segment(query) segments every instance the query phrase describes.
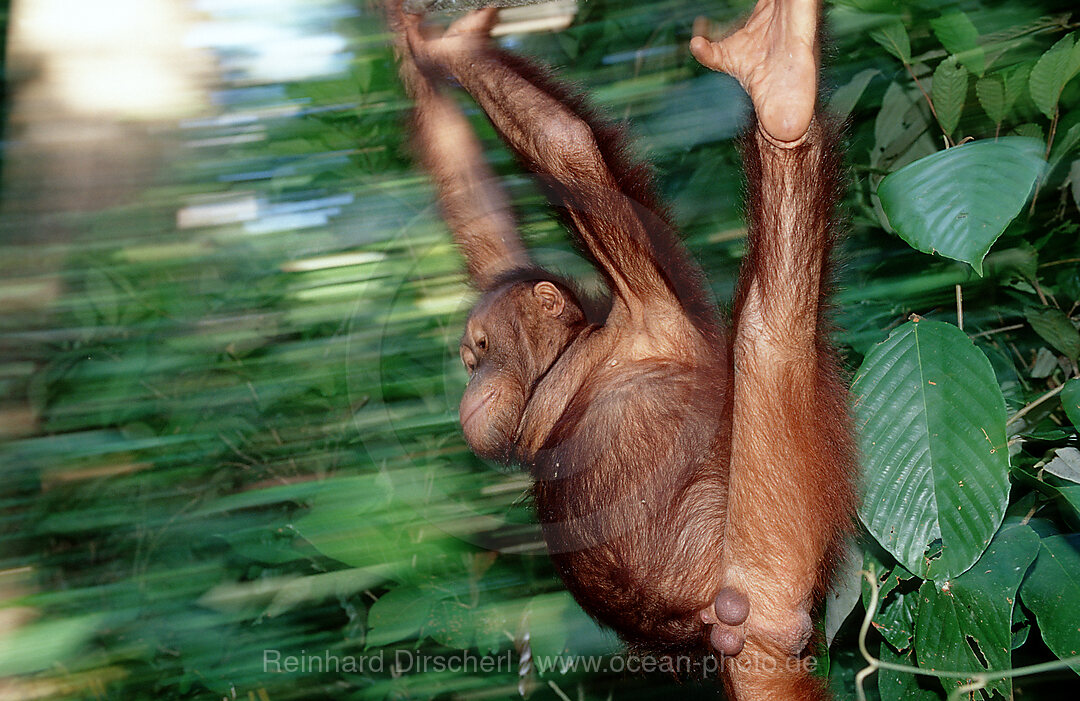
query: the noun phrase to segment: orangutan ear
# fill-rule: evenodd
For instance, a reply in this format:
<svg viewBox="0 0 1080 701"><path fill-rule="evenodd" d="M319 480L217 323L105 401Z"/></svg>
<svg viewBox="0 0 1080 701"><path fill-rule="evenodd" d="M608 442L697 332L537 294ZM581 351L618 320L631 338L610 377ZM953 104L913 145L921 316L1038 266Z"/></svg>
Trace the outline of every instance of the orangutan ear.
<svg viewBox="0 0 1080 701"><path fill-rule="evenodd" d="M548 281L540 281L535 284L532 291L534 297L539 303L544 312L553 317L558 317L562 312L565 307L565 299L563 294L556 285Z"/></svg>

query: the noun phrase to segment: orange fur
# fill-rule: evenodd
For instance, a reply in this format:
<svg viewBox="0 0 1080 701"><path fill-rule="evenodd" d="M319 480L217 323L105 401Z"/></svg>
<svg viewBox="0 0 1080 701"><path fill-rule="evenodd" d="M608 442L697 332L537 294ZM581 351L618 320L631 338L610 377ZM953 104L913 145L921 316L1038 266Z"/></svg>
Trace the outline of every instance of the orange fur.
<svg viewBox="0 0 1080 701"><path fill-rule="evenodd" d="M833 213L841 189L835 131L818 119L792 149L756 132L744 140L750 232L731 328L708 303L704 277L683 247L653 193L647 167L628 161L620 131L603 122L545 70L495 49L481 36L493 15L469 15L440 38L427 38L411 19L402 68L417 105L417 140L481 297L470 317L460 352L472 376L461 404L466 438L478 454L525 465L534 476L536 509L556 568L581 606L636 647L666 654L715 651L737 655L726 663L725 683L734 698L769 700L825 698L825 688L806 668L811 612L828 585L830 556L849 524L852 507L853 452L844 386L822 321L828 260L837 233ZM526 166L536 174L609 284L610 302L590 305L568 285L531 264L462 120L430 76L448 73L473 96Z"/></svg>

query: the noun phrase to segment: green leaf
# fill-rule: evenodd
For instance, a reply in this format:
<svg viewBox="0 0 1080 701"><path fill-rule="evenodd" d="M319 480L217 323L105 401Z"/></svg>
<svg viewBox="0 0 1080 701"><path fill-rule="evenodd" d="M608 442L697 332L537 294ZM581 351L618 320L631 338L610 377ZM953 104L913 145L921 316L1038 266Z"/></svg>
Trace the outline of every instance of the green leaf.
<svg viewBox="0 0 1080 701"><path fill-rule="evenodd" d="M863 553L856 543L849 541L844 544L843 554L834 572L831 590L826 594L825 603L826 608L823 622L825 630L826 644L831 644L836 634L859 600L863 581L861 572L863 565Z"/></svg>
<svg viewBox="0 0 1080 701"><path fill-rule="evenodd" d="M1018 589L1035 554L1040 539L1028 525L1004 529L993 541L974 567L957 577L941 583L924 582L919 590L920 602L917 618L915 650L921 668L979 672L1011 668L1011 626ZM1011 682L1003 677L988 683L987 687L1011 698ZM963 684L964 680L941 680L948 691Z"/></svg>
<svg viewBox="0 0 1080 701"><path fill-rule="evenodd" d="M1060 395L1060 399L1065 413L1076 428L1080 430L1080 378L1073 378L1066 382Z"/></svg>
<svg viewBox="0 0 1080 701"><path fill-rule="evenodd" d="M942 322L919 320L903 325L867 355L852 386L862 462L860 517L874 537L908 570L924 578L944 579L962 573L976 561L1003 519L1009 492L1005 404L989 361L957 327Z"/></svg>
<svg viewBox="0 0 1080 701"><path fill-rule="evenodd" d="M464 542L442 531L430 532L428 520L420 516L425 506L422 495L415 492L423 487L417 480L428 470L416 468L394 470L392 483L388 471L326 480L322 491L312 500L308 512L293 522L293 529L322 554L357 568L364 568L383 577L400 581L421 579L429 568L437 568L442 560L467 547ZM432 496L443 487L451 487L455 478L452 470L445 470L439 487L428 483L426 495L445 507L446 500ZM401 510L401 500L411 504L412 510Z"/></svg>
<svg viewBox="0 0 1080 701"><path fill-rule="evenodd" d="M561 591L536 596L529 601L523 613L519 610L517 615L528 621L531 649L538 674L542 677L559 673L558 665L564 663L568 655L600 655L613 654L621 648L611 631L604 630L579 607L568 592Z"/></svg>
<svg viewBox="0 0 1080 701"><path fill-rule="evenodd" d="M895 20L871 32L870 37L897 58L907 65L911 62L910 41L906 29L900 20Z"/></svg>
<svg viewBox="0 0 1080 701"><path fill-rule="evenodd" d="M478 610L474 610L473 616L477 618L475 626L476 630L477 648L481 654L493 654L505 647L508 642L506 632L515 628L521 617L520 602L515 598L501 599L496 603L486 605Z"/></svg>
<svg viewBox="0 0 1080 701"><path fill-rule="evenodd" d="M916 578L901 566L896 566L884 580L879 582L879 604L872 623L874 628L896 651L903 652L910 649L914 635L915 615L918 599L916 591L912 591L910 586L905 587L902 582ZM869 587L863 582L864 605L867 605ZM865 565L869 568L870 560L868 555Z"/></svg>
<svg viewBox="0 0 1080 701"><path fill-rule="evenodd" d="M1074 47L1074 40L1071 34L1058 41L1039 58L1032 70L1029 79L1030 94L1034 103L1048 118L1052 118L1057 107L1061 92L1064 86L1076 73L1073 63L1072 54Z"/></svg>
<svg viewBox="0 0 1080 701"><path fill-rule="evenodd" d="M971 72L981 76L985 69L985 57L984 52L978 45L979 32L965 13L956 11L929 21L934 33L942 44L951 54L955 54L959 59Z"/></svg>
<svg viewBox="0 0 1080 701"><path fill-rule="evenodd" d="M981 275L983 258L1011 220L1020 212L1044 166L1041 144L1037 141L1015 138L1003 138L996 141L981 141L956 147L930 155L906 166L883 179L877 193L890 225L913 247L926 253L935 253L968 263Z"/></svg>
<svg viewBox="0 0 1080 701"><path fill-rule="evenodd" d="M1011 71L1004 72L1005 102L1006 110L1010 109L1023 93L1028 84L1029 76L1032 66L1029 62L1017 66Z"/></svg>
<svg viewBox="0 0 1080 701"><path fill-rule="evenodd" d="M880 71L876 69L865 69L854 76L849 82L835 90L829 101L828 112L840 119L846 118L852 111L871 80L878 75L880 75Z"/></svg>
<svg viewBox="0 0 1080 701"><path fill-rule="evenodd" d="M1034 567L1020 591L1024 605L1034 613L1045 643L1058 657L1063 659L1076 656L1080 651L1080 627L1076 624L1080 617L1080 536L1075 534L1067 536L1053 536L1042 540ZM1080 674L1080 664L1072 663L1073 670Z"/></svg>
<svg viewBox="0 0 1080 701"><path fill-rule="evenodd" d="M932 84L932 97L938 121L945 133L951 136L956 128L963 110L967 92L968 74L966 69L959 64L955 56L951 56L939 64L934 73Z"/></svg>
<svg viewBox="0 0 1080 701"><path fill-rule="evenodd" d="M367 649L383 646L415 636L428 621L437 599L433 592L420 588L406 585L397 587L380 597L371 607L368 614L368 633L365 641Z"/></svg>
<svg viewBox="0 0 1080 701"><path fill-rule="evenodd" d="M928 134L929 127L927 103L921 93L914 89L906 90L894 80L887 88L874 124L875 143L871 154L870 163L876 167L888 167L893 164L906 164L937 151L937 145ZM885 220L882 213L883 226Z"/></svg>
<svg viewBox="0 0 1080 701"><path fill-rule="evenodd" d="M905 114L912 106L912 100L899 83L895 81L888 86L882 99L882 104L875 121L875 153L883 152L902 134L904 127L903 118Z"/></svg>
<svg viewBox="0 0 1080 701"><path fill-rule="evenodd" d="M1057 140L1054 145L1046 172L1047 178L1051 175L1060 163L1080 142L1080 123L1076 123L1070 128L1063 137Z"/></svg>
<svg viewBox="0 0 1080 701"><path fill-rule="evenodd" d="M996 76L988 76L978 80L976 84L976 94L981 106L993 123L1000 124L1008 114L1005 98L1005 90L1003 82Z"/></svg>
<svg viewBox="0 0 1080 701"><path fill-rule="evenodd" d="M1061 497L1072 510L1076 516L1080 516L1080 485L1064 485L1057 489Z"/></svg>
<svg viewBox="0 0 1080 701"><path fill-rule="evenodd" d="M1023 138L1032 139L1039 141L1044 141L1044 132L1041 126L1035 123L1024 123L1015 127L1013 131L1015 135Z"/></svg>
<svg viewBox="0 0 1080 701"><path fill-rule="evenodd" d="M537 665L537 671L542 675L551 669L543 666L541 660L548 659L564 654L567 649L567 642L565 618L576 606L567 592L556 592L536 596L527 604L526 609L530 623L534 628L531 632L531 646Z"/></svg>
<svg viewBox="0 0 1080 701"><path fill-rule="evenodd" d="M966 14L960 11L954 11L930 20L932 30L944 47L953 54L977 47L978 31Z"/></svg>
<svg viewBox="0 0 1080 701"><path fill-rule="evenodd" d="M1070 173L1071 189L1074 203L1080 210L1080 159L1078 159L1073 161L1070 167Z"/></svg>
<svg viewBox="0 0 1080 701"><path fill-rule="evenodd" d="M1032 629L1032 621L1023 606L1018 607L1014 607L1013 613L1011 650L1019 649L1027 640Z"/></svg>
<svg viewBox="0 0 1080 701"><path fill-rule="evenodd" d="M1054 348L1075 362L1080 356L1080 334L1065 313L1057 309L1051 308L1029 308L1025 313L1025 317L1036 333Z"/></svg>
<svg viewBox="0 0 1080 701"><path fill-rule="evenodd" d="M430 613L426 628L430 636L438 642L447 647L455 649L471 649L476 643L477 627L483 622L475 616L473 611L461 603L452 599L446 599L435 604Z"/></svg>
<svg viewBox="0 0 1080 701"><path fill-rule="evenodd" d="M909 672L883 668L877 672L878 689L882 701L940 701L941 695L939 685L933 679L925 682L926 686L920 683L921 678ZM886 663L916 667L917 663L911 650L900 655L883 642L880 646L879 658Z"/></svg>
<svg viewBox="0 0 1080 701"><path fill-rule="evenodd" d="M262 488L233 494L218 498L195 510L194 513L199 516L205 516L230 511L250 508L291 501L301 501L314 496L324 489L324 485L318 482L310 481ZM231 534L227 534L226 539L232 542Z"/></svg>

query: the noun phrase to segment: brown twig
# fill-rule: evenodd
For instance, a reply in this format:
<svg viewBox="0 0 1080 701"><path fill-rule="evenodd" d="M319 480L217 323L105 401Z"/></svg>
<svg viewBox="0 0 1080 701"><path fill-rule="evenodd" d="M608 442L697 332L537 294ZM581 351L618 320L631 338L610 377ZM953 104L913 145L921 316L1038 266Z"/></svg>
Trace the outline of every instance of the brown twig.
<svg viewBox="0 0 1080 701"><path fill-rule="evenodd" d="M1026 324L1021 323L1007 326L980 332L973 334L969 334L969 338L973 339L981 337L985 337L999 333L1025 328Z"/></svg>
<svg viewBox="0 0 1080 701"><path fill-rule="evenodd" d="M1010 424L1021 418L1042 403L1052 398L1061 392L1065 385L1063 384L1047 392L1015 413L1014 415L1007 420L1006 425Z"/></svg>

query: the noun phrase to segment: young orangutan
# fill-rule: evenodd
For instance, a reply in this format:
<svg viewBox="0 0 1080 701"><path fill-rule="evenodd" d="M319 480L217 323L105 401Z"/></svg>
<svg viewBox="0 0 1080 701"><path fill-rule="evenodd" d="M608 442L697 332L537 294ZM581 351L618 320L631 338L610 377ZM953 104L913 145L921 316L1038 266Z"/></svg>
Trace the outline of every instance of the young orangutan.
<svg viewBox="0 0 1080 701"><path fill-rule="evenodd" d="M749 207L748 250L740 277L731 331L708 302L702 274L687 254L652 191L647 169L626 159L619 132L596 118L546 71L498 49L488 37L497 11L478 10L456 21L441 35L428 35L418 16L393 11L404 80L415 102L416 141L480 297L468 320L460 351L470 377L459 410L468 445L480 456L525 465L535 479L534 500L551 555L567 586L585 610L637 647L670 654L705 648L735 659L726 664L725 683L737 699L810 699L827 695L802 662L812 632L811 611L828 584L828 563L851 514L853 457L845 393L822 324L823 277L834 238L833 208L840 193L838 158L830 129L817 116L817 0L760 0L745 28L716 44L696 36L690 47L700 63L738 77L754 101L758 126L743 140ZM502 194L463 115L438 86L448 76L469 92L524 163L538 176L599 268L611 292L610 311L593 319L570 285L531 263Z"/></svg>

